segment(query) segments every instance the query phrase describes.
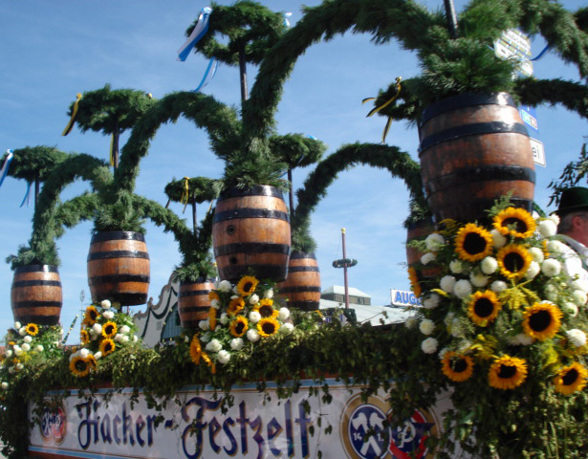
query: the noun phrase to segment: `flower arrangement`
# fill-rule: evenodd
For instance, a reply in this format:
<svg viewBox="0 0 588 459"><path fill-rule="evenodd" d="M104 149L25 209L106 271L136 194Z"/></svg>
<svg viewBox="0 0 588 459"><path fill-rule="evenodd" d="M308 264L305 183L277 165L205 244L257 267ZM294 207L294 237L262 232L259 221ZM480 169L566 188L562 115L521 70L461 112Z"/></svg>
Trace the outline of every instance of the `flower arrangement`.
<svg viewBox="0 0 588 459"><path fill-rule="evenodd" d="M216 363L226 364L230 361L233 354L237 352L250 352L256 344L265 340L279 333L290 333L294 328L290 315L289 309L276 304L274 300L274 286L271 282L260 281L255 276L245 275L234 285L226 279L215 284L216 288L210 292L209 296L211 303L208 319L199 322L199 329L192 337L190 343L190 358L196 364L203 362L210 367L212 372L216 372Z"/></svg>
<svg viewBox="0 0 588 459"><path fill-rule="evenodd" d="M419 294L423 305L418 315L406 323L408 327L417 327L423 336L421 348L424 353L438 355L441 372L456 386L469 381L477 385L485 383L493 389L508 391L523 385L531 379L560 394L568 395L576 393L585 387L588 379L588 370L586 365L588 320L586 313L588 285L577 276L568 274L565 268L565 256L570 250L555 233L559 222L557 215L535 218L526 210L512 207L504 200L495 205L489 212L491 224L486 226L476 223L461 224L451 220L441 222L442 229L427 236L425 240L414 243L423 253L419 264L429 272L435 268L434 282L423 286L419 282L418 269L408 273L414 292Z"/></svg>
<svg viewBox="0 0 588 459"><path fill-rule="evenodd" d="M69 368L72 374L77 377L84 377L96 369L98 360L111 354L120 348L139 340L134 333L136 329L131 316L122 312L120 304L113 303L109 300L104 300L99 303L92 304L86 308L80 332L80 348L69 356Z"/></svg>

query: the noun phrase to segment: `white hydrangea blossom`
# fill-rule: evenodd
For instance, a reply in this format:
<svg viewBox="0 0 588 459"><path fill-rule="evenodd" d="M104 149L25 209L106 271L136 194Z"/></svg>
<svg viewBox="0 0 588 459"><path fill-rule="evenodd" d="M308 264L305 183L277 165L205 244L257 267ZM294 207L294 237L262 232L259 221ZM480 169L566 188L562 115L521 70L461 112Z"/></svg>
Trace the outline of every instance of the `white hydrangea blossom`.
<svg viewBox="0 0 588 459"><path fill-rule="evenodd" d="M498 268L498 263L495 257L487 256L482 261L480 266L483 273L489 275L495 273Z"/></svg>
<svg viewBox="0 0 588 459"><path fill-rule="evenodd" d="M456 279L454 276L446 275L441 278L440 283L440 288L444 291L451 294L453 292L456 281Z"/></svg>
<svg viewBox="0 0 588 459"><path fill-rule="evenodd" d="M421 343L421 348L424 353L428 354L432 354L436 352L438 347L438 341L434 338L430 337L426 339Z"/></svg>
<svg viewBox="0 0 588 459"><path fill-rule="evenodd" d="M528 249L528 252L531 256L533 260L534 261L538 263L542 263L545 259L543 250L537 247L532 247Z"/></svg>
<svg viewBox="0 0 588 459"><path fill-rule="evenodd" d="M562 268L561 263L557 260L553 258L547 258L541 266L541 272L547 276L552 277L560 274Z"/></svg>
<svg viewBox="0 0 588 459"><path fill-rule="evenodd" d="M284 322L290 317L290 313L289 309L285 307L281 307L279 310L279 319L283 322Z"/></svg>
<svg viewBox="0 0 588 459"><path fill-rule="evenodd" d="M244 343L243 339L241 338L233 338L230 342L230 346L232 350L237 351L241 349L243 347Z"/></svg>
<svg viewBox="0 0 588 459"><path fill-rule="evenodd" d="M450 262L449 267L450 271L455 274L459 274L463 272L465 268L465 267L461 260L460 260L455 259Z"/></svg>
<svg viewBox="0 0 588 459"><path fill-rule="evenodd" d="M435 329L435 325L433 321L429 319L423 319L420 323L419 325L419 329L422 334L427 335L431 335Z"/></svg>
<svg viewBox="0 0 588 459"><path fill-rule="evenodd" d="M249 299L249 303L252 305L256 305L259 301L259 296L256 294L252 294Z"/></svg>
<svg viewBox="0 0 588 459"><path fill-rule="evenodd" d="M557 225L553 220L549 219L545 219L545 220L540 221L538 225L538 231L541 236L545 237L545 238L554 236L557 232Z"/></svg>
<svg viewBox="0 0 588 459"><path fill-rule="evenodd" d="M230 281L226 280L219 281L217 289L222 292L230 292L232 288Z"/></svg>
<svg viewBox="0 0 588 459"><path fill-rule="evenodd" d="M497 281L492 282L490 286L491 290L496 293L500 293L504 291L508 288L508 286L505 281L499 280L495 280Z"/></svg>
<svg viewBox="0 0 588 459"><path fill-rule="evenodd" d="M465 279L461 279L455 283L454 290L454 294L458 297L462 299L463 299L471 295L472 291L472 285L469 281Z"/></svg>
<svg viewBox="0 0 588 459"><path fill-rule="evenodd" d="M470 272L470 281L473 286L480 288L484 287L488 284L489 280L489 277L479 273L472 272L471 274Z"/></svg>
<svg viewBox="0 0 588 459"><path fill-rule="evenodd" d="M259 312L257 311L251 311L249 314L249 322L252 322L250 323L255 324L261 320L261 316Z"/></svg>
<svg viewBox="0 0 588 459"><path fill-rule="evenodd" d="M437 307L440 303L441 298L438 294L434 293L425 298L423 301L423 307L427 309L433 309Z"/></svg>
<svg viewBox="0 0 588 459"><path fill-rule="evenodd" d="M231 357L231 355L228 351L224 350L220 350L217 355L218 356L218 360L221 364L225 364L229 362Z"/></svg>
<svg viewBox="0 0 588 459"><path fill-rule="evenodd" d="M578 313L578 306L575 304L571 302L565 302L562 306L562 308L563 312L568 314L572 317L576 317Z"/></svg>
<svg viewBox="0 0 588 459"><path fill-rule="evenodd" d="M102 308L107 310L111 308L112 305L111 304L110 300L106 300L108 299L101 301L100 305Z"/></svg>
<svg viewBox="0 0 588 459"><path fill-rule="evenodd" d="M496 229L495 228L491 230L490 231L490 235L491 233L493 243L493 247L496 249L503 247L506 245L507 241L506 237Z"/></svg>
<svg viewBox="0 0 588 459"><path fill-rule="evenodd" d="M568 331L567 330L566 334L570 343L576 347L581 347L586 345L586 335L582 330L576 329L572 329Z"/></svg>
<svg viewBox="0 0 588 459"><path fill-rule="evenodd" d="M280 327L279 332L284 333L289 333L293 331L294 327L294 325L290 323L285 323Z"/></svg>
<svg viewBox="0 0 588 459"><path fill-rule="evenodd" d="M436 260L436 254L432 252L426 252L421 256L420 260L423 265L426 265L431 262L435 260Z"/></svg>
<svg viewBox="0 0 588 459"><path fill-rule="evenodd" d="M209 343L207 343L205 348L207 351L216 353L220 351L222 349L222 345L219 340L215 338L216 339L212 339Z"/></svg>
<svg viewBox="0 0 588 459"><path fill-rule="evenodd" d="M445 243L445 239L441 234L437 233L430 233L425 239L425 243L427 250L434 252L438 251Z"/></svg>
<svg viewBox="0 0 588 459"><path fill-rule="evenodd" d="M527 271L525 272L524 277L527 279L532 279L536 277L541 271L541 265L536 261L531 261L531 262Z"/></svg>
<svg viewBox="0 0 588 459"><path fill-rule="evenodd" d="M257 330L251 329L249 329L246 334L247 339L252 342L257 342L260 338L260 336Z"/></svg>

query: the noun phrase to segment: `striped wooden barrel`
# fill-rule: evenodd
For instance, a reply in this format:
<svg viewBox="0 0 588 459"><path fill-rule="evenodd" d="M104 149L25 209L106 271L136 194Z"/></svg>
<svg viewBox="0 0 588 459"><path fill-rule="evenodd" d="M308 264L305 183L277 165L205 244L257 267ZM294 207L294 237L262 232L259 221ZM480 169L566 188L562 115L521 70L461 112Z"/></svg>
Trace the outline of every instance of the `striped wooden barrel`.
<svg viewBox="0 0 588 459"><path fill-rule="evenodd" d="M446 218L462 221L484 220L488 217L484 211L492 206L495 200L512 191L512 204L531 211L534 194L535 172L531 145L527 131L512 98L506 92L490 95L465 94L444 100L428 107L424 112L419 124L420 156L423 184L430 208L437 222Z"/></svg>
<svg viewBox="0 0 588 459"><path fill-rule="evenodd" d="M178 298L178 311L182 327L187 329L190 328L197 328L199 321L204 320L208 318L210 305L209 295L210 291L214 289L214 285L212 280L205 279L201 278L194 282L187 281L185 282L180 282Z"/></svg>
<svg viewBox="0 0 588 459"><path fill-rule="evenodd" d="M264 280L283 281L286 277L291 244L289 214L281 192L273 186L258 185L248 189L231 188L221 194L216 205L212 233L214 253L220 278L235 282L250 271L257 277Z"/></svg>
<svg viewBox="0 0 588 459"><path fill-rule="evenodd" d="M88 281L93 301L99 301L106 299L118 302L122 305L138 305L146 303L150 278L150 261L145 242L144 237L141 233L129 231L97 232L92 238L87 263Z"/></svg>
<svg viewBox="0 0 588 459"><path fill-rule="evenodd" d="M49 265L27 265L15 269L11 292L11 300L14 319L24 324L33 323L40 325L58 325L62 304L62 287L57 267Z"/></svg>
<svg viewBox="0 0 588 459"><path fill-rule="evenodd" d="M287 278L284 282L278 283L278 293L280 297L288 300L287 307L292 308L308 311L318 310L320 305L321 285L319 267L314 253L309 253L297 251L292 251L288 267L288 274Z"/></svg>

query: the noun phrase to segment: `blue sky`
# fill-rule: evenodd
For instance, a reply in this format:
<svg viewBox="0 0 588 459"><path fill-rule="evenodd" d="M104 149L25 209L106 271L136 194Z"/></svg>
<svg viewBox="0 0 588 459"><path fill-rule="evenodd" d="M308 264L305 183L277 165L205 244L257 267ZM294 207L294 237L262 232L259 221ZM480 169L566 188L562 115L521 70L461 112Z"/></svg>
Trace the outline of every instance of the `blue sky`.
<svg viewBox="0 0 588 459"><path fill-rule="evenodd" d="M54 146L63 151L85 153L108 159L109 138L93 132L82 134L76 127L68 137L60 136L68 120L67 109L77 93L99 89L109 82L113 89L131 88L148 92L158 99L174 91L195 89L202 76L208 61L193 54L183 63L176 60L176 51L185 39L184 32L207 3L198 1L129 0L125 1L22 0L0 4L0 107L0 149L42 145ZM368 36L349 34L311 47L299 60L285 88L277 117L279 132L311 134L329 144L328 155L347 142L379 142L385 121L380 117L365 118L371 107L361 104L363 98L376 95L399 75L406 79L420 72L414 56L394 43L378 46L371 43ZM323 288L343 282L343 272L331 266L332 261L341 257L341 228L346 228L347 255L360 263L349 271L349 284L372 296L372 304L389 304L391 289L409 290L404 264L406 232L401 224L408 213L408 194L403 184L385 172L359 166L341 174L313 215L312 232L318 243L317 253ZM163 191L168 181L188 176L221 177L222 163L209 151L207 134L183 119L174 124L162 126L142 164L136 191L165 205L167 199ZM558 177L566 163L577 158L587 132L585 120L562 108L545 106L538 108L539 138L545 145L547 167L537 167L536 202L547 211L549 180ZM62 264L60 270L64 296L62 323L65 329L89 299L85 264L91 236L91 223L85 223L68 232L58 242ZM8 178L0 189L0 258L13 254L30 238L33 206L18 208L26 192L26 182ZM147 242L151 260L151 284L149 295L155 302L180 259L173 237L155 226L147 225ZM222 66L204 92L229 105L239 106L239 83L237 69ZM579 80L578 70L563 63L551 52L534 64L536 77ZM418 136L415 128L403 122L393 122L386 143L396 145L417 159ZM0 261L0 329L11 327L10 290L12 272L7 264ZM262 2L275 11L292 12L291 24L300 19L302 1L271 0ZM61 198L65 200L88 188L80 182L69 187ZM312 167L294 172L294 188L299 188ZM572 11L583 5L583 0L561 2ZM442 8L442 0L422 2L430 8ZM533 46L534 56L544 48L540 39ZM253 85L256 68L249 67L249 85ZM321 3L316 0L304 1L309 7ZM182 207L177 203L172 209L181 214ZM464 2L456 1L458 12ZM79 301L82 290L86 301Z"/></svg>

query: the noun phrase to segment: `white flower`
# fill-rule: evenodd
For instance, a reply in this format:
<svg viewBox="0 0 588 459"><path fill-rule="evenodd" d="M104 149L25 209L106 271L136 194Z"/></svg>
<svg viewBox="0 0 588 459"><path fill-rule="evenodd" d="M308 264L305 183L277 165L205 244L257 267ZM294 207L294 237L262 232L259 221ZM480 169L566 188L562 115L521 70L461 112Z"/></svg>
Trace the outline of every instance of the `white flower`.
<svg viewBox="0 0 588 459"><path fill-rule="evenodd" d="M208 342L205 348L207 351L214 352L218 352L222 349L222 345L219 340L215 338L216 339L212 339L209 343Z"/></svg>
<svg viewBox="0 0 588 459"><path fill-rule="evenodd" d="M31 343L32 341L32 337L29 335L28 335L24 337L23 341L26 343Z"/></svg>
<svg viewBox="0 0 588 459"><path fill-rule="evenodd" d="M210 328L208 319L204 320L200 320L198 323L199 328L202 330L209 330L209 328Z"/></svg>
<svg viewBox="0 0 588 459"><path fill-rule="evenodd" d="M436 352L438 347L438 341L434 338L430 337L426 339L421 343L421 348L424 353L428 354L432 354Z"/></svg>
<svg viewBox="0 0 588 459"><path fill-rule="evenodd" d="M532 259L538 263L542 263L544 260L544 251L537 247L532 247L528 249L528 253L531 255Z"/></svg>
<svg viewBox="0 0 588 459"><path fill-rule="evenodd" d="M546 245L547 250L550 254L557 255L562 254L565 250L566 245L557 240L549 240Z"/></svg>
<svg viewBox="0 0 588 459"><path fill-rule="evenodd" d="M425 242L427 250L435 252L439 250L444 244L445 246L445 240L444 238L441 234L437 233L431 233L426 237Z"/></svg>
<svg viewBox="0 0 588 459"><path fill-rule="evenodd" d="M449 350L448 348L444 348L439 351L438 356L440 360L443 360L444 357L447 352L449 352Z"/></svg>
<svg viewBox="0 0 588 459"><path fill-rule="evenodd" d="M14 324L14 329L19 331L22 326L20 322L16 321Z"/></svg>
<svg viewBox="0 0 588 459"><path fill-rule="evenodd" d="M226 280L222 280L218 285L218 290L220 290L222 292L230 292L232 288L230 281Z"/></svg>
<svg viewBox="0 0 588 459"><path fill-rule="evenodd" d="M31 347L30 348L30 344L25 342L26 343L23 343L21 347L24 352L26 352L30 351Z"/></svg>
<svg viewBox="0 0 588 459"><path fill-rule="evenodd" d="M126 343L130 341L130 339L128 335L123 335L121 339L121 342Z"/></svg>
<svg viewBox="0 0 588 459"><path fill-rule="evenodd" d="M479 288L484 287L488 284L489 280L489 277L478 273L474 272L470 273L470 281L474 286Z"/></svg>
<svg viewBox="0 0 588 459"><path fill-rule="evenodd" d="M575 304L571 302L565 302L562 306L563 312L567 313L568 314L572 317L576 317L578 313L578 306Z"/></svg>
<svg viewBox="0 0 588 459"><path fill-rule="evenodd" d="M252 329L249 329L246 334L247 339L252 342L256 342L260 339L260 335L259 334L256 330Z"/></svg>
<svg viewBox="0 0 588 459"><path fill-rule="evenodd" d="M561 271L561 263L557 260L552 258L548 258L542 263L541 270L546 276L551 277L558 275Z"/></svg>
<svg viewBox="0 0 588 459"><path fill-rule="evenodd" d="M19 332L19 335L24 336L26 335L26 327L21 327L18 332Z"/></svg>
<svg viewBox="0 0 588 459"><path fill-rule="evenodd" d="M541 271L541 265L536 261L531 261L531 262L527 271L525 272L524 277L527 279L532 279L536 277Z"/></svg>
<svg viewBox="0 0 588 459"><path fill-rule="evenodd" d="M136 342L134 343L138 342L139 339L137 335L133 335L133 342Z"/></svg>
<svg viewBox="0 0 588 459"><path fill-rule="evenodd" d="M110 310L109 310L102 312L102 316L107 320L111 320L114 316L114 312Z"/></svg>
<svg viewBox="0 0 588 459"><path fill-rule="evenodd" d="M432 320L428 319L423 319L419 325L419 331L425 335L429 335L433 333L435 326L434 322Z"/></svg>
<svg viewBox="0 0 588 459"><path fill-rule="evenodd" d="M110 309L111 307L112 306L110 301L106 299L106 300L101 301L100 306L104 309Z"/></svg>
<svg viewBox="0 0 588 459"><path fill-rule="evenodd" d="M418 320L417 319L415 316L411 316L407 318L405 322L405 327L408 329L413 329L416 325Z"/></svg>
<svg viewBox="0 0 588 459"><path fill-rule="evenodd" d="M272 288L271 288L264 292L264 298L271 299L273 298L274 294L274 292Z"/></svg>
<svg viewBox="0 0 588 459"><path fill-rule="evenodd" d="M544 294L546 299L551 301L555 301L557 300L558 294L556 287L551 283L547 283L544 287Z"/></svg>
<svg viewBox="0 0 588 459"><path fill-rule="evenodd" d="M220 322L222 325L226 325L228 322L229 318L227 314L223 312L220 317Z"/></svg>
<svg viewBox="0 0 588 459"><path fill-rule="evenodd" d="M97 334L100 334L102 331L102 325L98 323L96 323L92 326L92 330Z"/></svg>
<svg viewBox="0 0 588 459"><path fill-rule="evenodd" d="M87 358L90 352L89 351L87 348L81 348L79 352L80 357L85 358L83 359Z"/></svg>
<svg viewBox="0 0 588 459"><path fill-rule="evenodd" d="M36 346L36 351L39 352L43 352L44 350L44 349L43 345L40 344Z"/></svg>
<svg viewBox="0 0 588 459"><path fill-rule="evenodd" d="M2 389L8 389L9 385L8 382L3 381L0 385Z"/></svg>
<svg viewBox="0 0 588 459"><path fill-rule="evenodd" d="M433 293L423 300L423 307L427 309L433 309L437 307L439 305L441 298L438 294L434 293Z"/></svg>
<svg viewBox="0 0 588 459"><path fill-rule="evenodd" d="M216 309L219 309L220 305L218 300L215 298L210 301L210 306Z"/></svg>
<svg viewBox="0 0 588 459"><path fill-rule="evenodd" d="M446 275L441 278L440 282L440 286L442 290L448 293L453 293L453 290L456 282L456 278L454 276Z"/></svg>
<svg viewBox="0 0 588 459"><path fill-rule="evenodd" d="M14 353L17 357L18 356L22 355L23 351L20 346L16 345L13 346Z"/></svg>
<svg viewBox="0 0 588 459"><path fill-rule="evenodd" d="M8 358L12 357L13 351L11 350L6 350L5 354L7 358Z"/></svg>
<svg viewBox="0 0 588 459"><path fill-rule="evenodd" d="M526 346L532 344L534 340L531 336L527 335L524 333L520 333L508 339L509 344L516 346Z"/></svg>
<svg viewBox="0 0 588 459"><path fill-rule="evenodd" d="M581 347L586 345L586 335L582 330L576 329L572 329L566 332L569 341L576 347Z"/></svg>
<svg viewBox="0 0 588 459"><path fill-rule="evenodd" d="M481 263L481 269L484 274L493 274L498 268L498 263L496 259L496 258L489 256L483 259Z"/></svg>
<svg viewBox="0 0 588 459"><path fill-rule="evenodd" d="M294 327L294 325L290 323L285 323L280 327L279 332L284 333L289 333L293 331Z"/></svg>
<svg viewBox="0 0 588 459"><path fill-rule="evenodd" d="M432 261L436 259L436 254L432 252L429 252L425 253L421 256L420 261L423 265L426 265Z"/></svg>
<svg viewBox="0 0 588 459"><path fill-rule="evenodd" d="M259 296L256 294L252 294L248 300L251 305L256 305L259 301Z"/></svg>
<svg viewBox="0 0 588 459"><path fill-rule="evenodd" d="M538 231L541 236L545 237L545 238L554 236L557 232L557 225L554 221L550 219L545 219L547 220L542 220L538 225Z"/></svg>
<svg viewBox="0 0 588 459"><path fill-rule="evenodd" d="M571 289L574 290L581 290L585 292L588 292L588 282L582 279L575 279L569 283Z"/></svg>
<svg viewBox="0 0 588 459"><path fill-rule="evenodd" d="M465 279L461 279L455 283L454 290L454 294L458 297L462 299L463 299L469 296L472 292L472 285L469 281Z"/></svg>
<svg viewBox="0 0 588 459"><path fill-rule="evenodd" d="M493 247L496 249L500 248L506 245L507 241L506 237L496 229L495 228L489 231L492 237L493 243Z"/></svg>
<svg viewBox="0 0 588 459"><path fill-rule="evenodd" d="M230 342L230 346L232 350L238 351L239 350L243 347L244 343L244 342L242 338L233 338Z"/></svg>
<svg viewBox="0 0 588 459"><path fill-rule="evenodd" d="M222 364L224 364L228 363L231 357L231 355L228 351L224 350L220 350L222 351L219 351L217 357L218 357L218 361Z"/></svg>
<svg viewBox="0 0 588 459"><path fill-rule="evenodd" d="M261 318L261 316L259 312L257 311L251 311L249 314L249 322L253 323L251 324L256 324Z"/></svg>
<svg viewBox="0 0 588 459"><path fill-rule="evenodd" d="M120 333L126 334L130 332L130 327L127 325L124 325L119 328Z"/></svg>
<svg viewBox="0 0 588 459"><path fill-rule="evenodd" d="M211 340L212 336L211 332L204 332L200 339L202 343L207 343Z"/></svg>
<svg viewBox="0 0 588 459"><path fill-rule="evenodd" d="M556 226L560 224L560 217L555 213L554 213L547 217L547 218L551 220L555 223Z"/></svg>
<svg viewBox="0 0 588 459"><path fill-rule="evenodd" d="M572 300L576 305L581 306L585 305L587 300L587 293L582 290L575 290L573 291L572 292Z"/></svg>
<svg viewBox="0 0 588 459"><path fill-rule="evenodd" d="M21 370L25 367L24 366L21 362L18 362L16 365L16 370L20 371Z"/></svg>
<svg viewBox="0 0 588 459"><path fill-rule="evenodd" d="M450 262L449 267L450 271L455 274L459 274L463 272L465 268L463 263L459 259L455 259Z"/></svg>
<svg viewBox="0 0 588 459"><path fill-rule="evenodd" d="M290 312L288 308L284 307L283 307L279 309L279 319L283 322L285 322L290 316Z"/></svg>
<svg viewBox="0 0 588 459"><path fill-rule="evenodd" d="M472 342L468 340L462 340L460 343L458 350L459 352L464 353L469 352L472 345Z"/></svg>
<svg viewBox="0 0 588 459"><path fill-rule="evenodd" d="M95 359L98 360L102 357L102 352L99 351L95 353L94 356Z"/></svg>
<svg viewBox="0 0 588 459"><path fill-rule="evenodd" d="M118 343L122 342L123 335L121 333L117 333L113 339L114 341Z"/></svg>
<svg viewBox="0 0 588 459"><path fill-rule="evenodd" d="M237 285L235 285L234 287L233 285L232 291L235 295L239 295L239 291L237 287Z"/></svg>

